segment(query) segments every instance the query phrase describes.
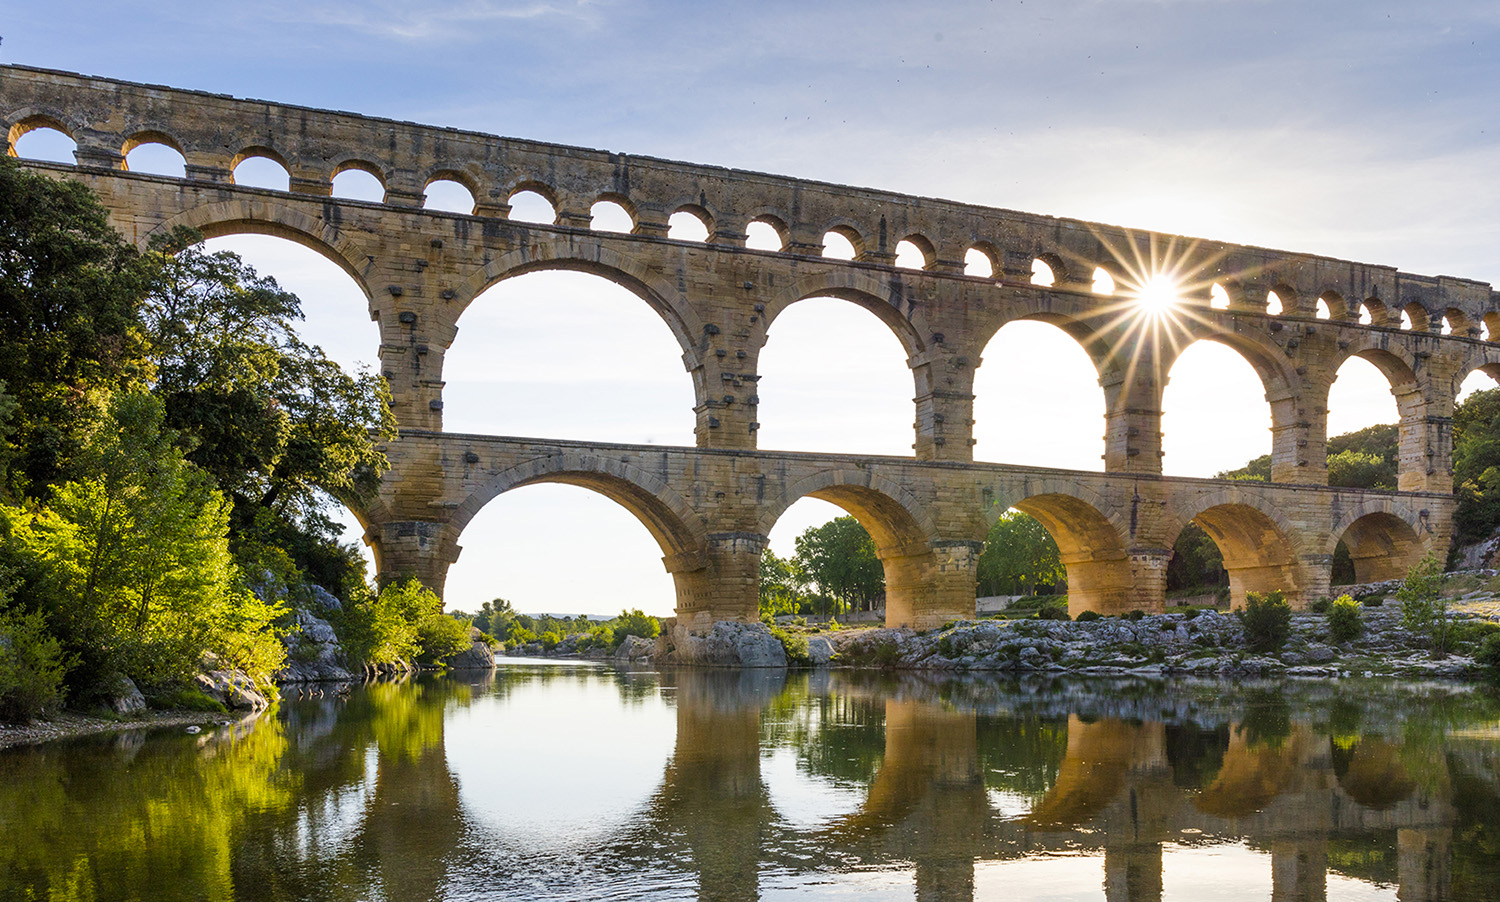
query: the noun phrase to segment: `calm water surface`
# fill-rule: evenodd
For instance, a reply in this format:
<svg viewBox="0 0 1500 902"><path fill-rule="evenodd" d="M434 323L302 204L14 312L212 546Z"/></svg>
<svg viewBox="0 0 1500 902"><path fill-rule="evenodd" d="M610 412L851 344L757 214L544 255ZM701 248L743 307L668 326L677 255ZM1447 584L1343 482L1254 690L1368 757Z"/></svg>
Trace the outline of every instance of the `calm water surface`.
<svg viewBox="0 0 1500 902"><path fill-rule="evenodd" d="M191 736L176 729L0 752L0 899L51 900L969 900L1500 899L1500 702L1490 691L1353 680L1309 683L1013 682L852 673L622 672L600 666L510 662L483 680L429 679L284 700L276 715Z"/></svg>

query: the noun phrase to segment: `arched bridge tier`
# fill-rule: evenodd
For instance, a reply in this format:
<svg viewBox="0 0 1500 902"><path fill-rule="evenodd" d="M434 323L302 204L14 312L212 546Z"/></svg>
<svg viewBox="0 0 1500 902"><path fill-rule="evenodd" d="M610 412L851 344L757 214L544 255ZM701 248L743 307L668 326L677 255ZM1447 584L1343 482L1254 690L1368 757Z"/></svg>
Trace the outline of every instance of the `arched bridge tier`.
<svg viewBox="0 0 1500 902"><path fill-rule="evenodd" d="M596 443L405 430L386 448L394 469L364 515L373 525L367 536L389 573L414 572L440 587L448 564L459 557L464 526L485 503L514 488L544 482L573 484L599 492L630 510L654 536L677 586L679 619L691 626L756 616L760 555L780 514L802 497L819 497L846 508L870 530L887 574L887 622L926 627L973 615L975 567L986 534L999 514L1013 506L1038 516L1057 540L1067 567L1072 611L1120 612L1162 608L1166 567L1176 535L1190 520L1202 524L1223 548L1237 602L1248 591L1284 590L1297 605L1327 594L1333 550L1340 538L1348 542L1358 564L1376 547L1403 569L1427 551L1446 549L1452 495L1382 492L1309 486L1103 473L905 458Z"/></svg>
<svg viewBox="0 0 1500 902"><path fill-rule="evenodd" d="M758 555L779 512L804 494L827 499L854 513L873 533L885 564L892 619L928 625L972 609L973 564L989 523L1011 506L1038 517L1061 546L1075 604L1107 610L1160 606L1164 564L1178 530L1195 520L1223 547L1234 593L1281 587L1303 602L1326 590L1332 549L1344 540L1361 575L1395 573L1423 550L1444 551L1451 528L1451 417L1458 383L1475 368L1499 373L1500 296L1481 282L859 188L15 66L0 66L0 138L10 147L31 128L58 128L76 141L75 165L27 162L36 171L84 182L100 195L116 226L137 243L182 224L207 234L270 233L307 245L331 259L359 282L381 331L380 357L401 429L380 499L363 513L387 574L410 569L439 587L467 519L491 496L531 481L572 481L601 491L634 512L660 542L685 618L753 617ZM628 447L443 434L443 356L462 337L461 314L482 290L505 278L549 268L585 271L620 283L662 318L677 340L694 395L696 448ZM871 458L758 452L759 358L769 327L788 306L812 296L836 296L872 311L903 345L912 374L913 457ZM1004 324L1025 318L1053 323L1078 340L1098 369L1106 403L1104 474L973 464L973 382L983 349ZM1201 338L1233 346L1261 375L1273 417L1272 483L1259 485L1161 477L1160 416L1165 376L1182 350ZM1327 488L1327 395L1339 366L1352 355L1371 361L1388 377L1400 411L1399 494ZM1146 329L1129 290L1149 278L1141 260L1172 270L1184 288L1179 317ZM166 144L184 156L183 179L128 172L124 155L142 142ZM289 172L287 192L235 185L234 166L249 156L272 158ZM331 197L332 177L353 167L374 175L385 188L381 203ZM425 189L439 179L460 182L475 198L470 214L422 209ZM510 220L510 198L522 189L544 195L556 213L548 225ZM629 234L590 230L592 204L617 203L632 219ZM669 239L668 219L689 212L708 228L703 243ZM782 243L774 252L746 248L746 230L756 221L773 227ZM828 233L851 241L855 260L822 257ZM896 246L904 241L922 252L921 268L896 267ZM1098 270L1112 277L1117 294L1095 293ZM1050 286L1031 282L1038 260L1053 273ZM963 262L976 254L989 263L981 275Z"/></svg>

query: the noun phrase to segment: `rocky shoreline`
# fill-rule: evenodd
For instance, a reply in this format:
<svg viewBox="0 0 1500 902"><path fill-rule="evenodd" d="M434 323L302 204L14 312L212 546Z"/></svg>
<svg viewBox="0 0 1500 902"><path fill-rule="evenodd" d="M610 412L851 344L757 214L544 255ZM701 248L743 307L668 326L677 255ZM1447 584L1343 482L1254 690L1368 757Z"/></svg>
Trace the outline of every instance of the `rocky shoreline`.
<svg viewBox="0 0 1500 902"><path fill-rule="evenodd" d="M707 635L695 636L673 626L653 643L633 636L612 655L598 650L580 653L563 645L551 651L528 645L511 654L638 664L725 667L835 666L911 670L1154 676L1188 675L1225 678L1392 676L1416 679L1470 680L1484 678L1488 672L1462 649L1434 658L1425 638L1404 628L1398 604L1365 608L1362 633L1353 640L1341 643L1330 638L1327 615L1305 612L1292 615L1290 640L1276 653L1250 652L1242 623L1235 613L1196 611L1086 621L1010 620L961 621L939 630L845 628L833 631L779 629L780 637L763 624L717 623ZM1496 623L1494 617L1460 613L1451 618L1457 628L1466 623Z"/></svg>
<svg viewBox="0 0 1500 902"><path fill-rule="evenodd" d="M760 623L716 622L707 634L692 634L669 619L657 639L629 636L616 650L578 649L576 641L547 650L536 644L510 650L509 655L597 661L623 666L689 666L743 668L829 667L898 670L932 674L1059 675L1158 678L1183 676L1215 680L1372 677L1456 681L1488 679L1494 676L1461 648L1445 656L1433 657L1425 638L1404 628L1399 604L1365 605L1360 635L1346 643L1332 640L1325 614L1306 612L1292 614L1290 640L1276 653L1249 652L1242 620L1235 614L1211 610L1065 621L1031 619L959 621L937 630L846 628L831 630L791 625L772 628ZM239 672L208 670L198 678L198 688L234 713L150 711L132 685L108 713L68 714L26 726L0 726L0 748L97 733L177 725L216 724L261 713L270 703ZM282 687L343 686L414 670L408 663L355 674L341 666L342 652L325 620L302 614L299 652L276 679ZM495 667L495 654L476 633L471 649L448 661L448 670L487 670ZM1500 629L1500 611L1481 606L1466 612L1461 602L1451 619L1458 629Z"/></svg>

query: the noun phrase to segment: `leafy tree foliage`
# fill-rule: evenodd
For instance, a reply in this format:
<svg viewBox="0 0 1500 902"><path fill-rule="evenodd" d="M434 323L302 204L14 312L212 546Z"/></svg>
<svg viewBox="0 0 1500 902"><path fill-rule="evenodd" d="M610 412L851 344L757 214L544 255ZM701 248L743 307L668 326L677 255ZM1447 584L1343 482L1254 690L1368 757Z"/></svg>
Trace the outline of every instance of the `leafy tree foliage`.
<svg viewBox="0 0 1500 902"><path fill-rule="evenodd" d="M1447 613L1447 603L1442 593L1443 567L1434 555L1428 554L1408 571L1401 588L1393 596L1401 603L1403 628L1428 638L1432 657L1441 657L1449 651L1451 634Z"/></svg>
<svg viewBox="0 0 1500 902"><path fill-rule="evenodd" d="M884 569L877 556L873 540L853 516L843 516L817 527L810 528L795 539L796 557L811 583L816 585L818 591L835 599L840 610L872 610L884 594Z"/></svg>
<svg viewBox="0 0 1500 902"><path fill-rule="evenodd" d="M252 676L266 685L285 655L271 623L282 611L255 598L243 584L228 548L228 506L207 474L187 462L176 445L177 433L164 427L161 401L141 391L117 394L80 457L94 475L56 486L50 506L11 519L10 539L24 546L35 563L29 597L42 607L69 656L80 663L69 682L79 700L91 698L123 673L147 690L183 680L193 672L204 652L211 651L248 666Z"/></svg>
<svg viewBox="0 0 1500 902"><path fill-rule="evenodd" d="M802 602L807 598L809 579L797 557L790 560L781 558L768 548L762 554L760 573L760 598L759 609L762 614L776 615L797 613Z"/></svg>
<svg viewBox="0 0 1500 902"><path fill-rule="evenodd" d="M16 408L4 450L5 490L11 498L46 496L49 486L67 476L108 391L137 383L146 369L134 311L143 275L137 257L108 224L104 209L82 184L54 180L25 171L12 159L0 157L0 376Z"/></svg>
<svg viewBox="0 0 1500 902"><path fill-rule="evenodd" d="M284 549L300 568L336 594L346 595L359 581L357 551L337 546L338 527L328 515L329 495L355 501L373 492L387 463L373 441L395 435L385 380L364 370L352 376L296 335L295 323L301 316L299 300L230 252L206 253L196 246L202 235L182 228L154 245L151 255L152 280L140 314L147 345L156 367L152 387L165 400L169 424L196 441L188 457L212 475L232 502L238 552L253 559L266 546Z"/></svg>
<svg viewBox="0 0 1500 902"><path fill-rule="evenodd" d="M1056 543L1038 520L1020 511L1011 510L1001 515L988 534L978 564L978 594L982 596L1037 594L1055 587L1065 579L1065 572Z"/></svg>
<svg viewBox="0 0 1500 902"><path fill-rule="evenodd" d="M1455 493L1458 497L1458 508L1455 515L1455 540L1462 542L1480 541L1492 534L1500 525L1500 388L1473 393L1455 409L1453 424L1453 445Z"/></svg>
<svg viewBox="0 0 1500 902"><path fill-rule="evenodd" d="M1168 564L1166 586L1168 591L1200 588L1211 589L1229 585L1223 565L1222 553L1207 532L1195 523L1190 522L1184 527L1174 545L1172 557Z"/></svg>

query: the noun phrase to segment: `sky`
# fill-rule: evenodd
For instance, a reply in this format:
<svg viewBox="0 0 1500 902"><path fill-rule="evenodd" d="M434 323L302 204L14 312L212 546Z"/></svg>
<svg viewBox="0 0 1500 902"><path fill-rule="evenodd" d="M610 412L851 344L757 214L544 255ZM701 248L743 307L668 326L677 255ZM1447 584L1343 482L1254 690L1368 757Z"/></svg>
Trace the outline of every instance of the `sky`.
<svg viewBox="0 0 1500 902"><path fill-rule="evenodd" d="M1297 251L1500 283L1500 8L1491 2L1391 2L1387 0L1009 0L1002 2L653 3L510 0L105 4L0 0L0 61L383 116L511 136L762 171ZM445 367L447 429L612 441L692 444L691 386L667 327L627 291L579 274L538 273L493 287L465 315ZM467 528L448 586L449 607L470 610L499 595L525 611L671 613L673 593L653 540L621 507L575 486L532 486L496 498ZM870 315L844 302L810 299L777 318L761 358L761 448L910 454L913 386L895 338ZM976 381L977 459L1099 470L1104 402L1084 353L1057 329L1026 323L1006 327L985 351ZM1173 370L1162 407L1167 474L1208 476L1270 451L1269 411L1250 365L1219 345L1195 344ZM307 335L347 365L374 364L377 335L354 283L314 253L261 235L218 239L303 297ZM1344 367L1330 399L1330 435L1396 419L1394 401L1374 368L1356 359ZM790 555L796 534L842 512L810 499L791 508L771 535L773 550ZM539 351L540 339L566 329L584 351L564 367ZM604 361L597 369L575 369L576 359ZM842 416L815 415L832 401ZM812 353L833 335L839 347Z"/></svg>

